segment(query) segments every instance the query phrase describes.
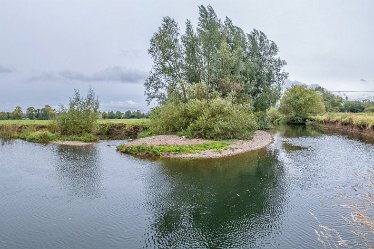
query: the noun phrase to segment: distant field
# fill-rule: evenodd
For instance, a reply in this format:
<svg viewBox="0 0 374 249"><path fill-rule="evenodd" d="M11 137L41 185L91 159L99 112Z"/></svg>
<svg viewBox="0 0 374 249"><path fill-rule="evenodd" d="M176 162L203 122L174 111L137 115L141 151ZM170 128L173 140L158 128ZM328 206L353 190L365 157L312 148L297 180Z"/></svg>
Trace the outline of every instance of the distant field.
<svg viewBox="0 0 374 249"><path fill-rule="evenodd" d="M26 125L47 125L52 121L48 120L0 120L0 125L7 124ZM135 125L146 125L149 121L149 119L110 119L102 120L102 119L97 122L102 123L119 123Z"/></svg>

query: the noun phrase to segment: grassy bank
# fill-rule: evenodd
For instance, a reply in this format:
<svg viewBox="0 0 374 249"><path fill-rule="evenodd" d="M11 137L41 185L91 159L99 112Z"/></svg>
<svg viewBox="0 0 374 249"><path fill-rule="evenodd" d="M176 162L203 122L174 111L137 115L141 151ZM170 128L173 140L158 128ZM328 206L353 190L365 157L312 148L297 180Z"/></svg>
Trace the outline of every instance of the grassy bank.
<svg viewBox="0 0 374 249"><path fill-rule="evenodd" d="M208 143L191 145L135 145L131 146L121 145L117 147L117 150L124 153L138 156L149 157L161 157L166 154L192 154L197 153L202 151L211 150L217 152L227 149L231 142L225 141L213 141Z"/></svg>
<svg viewBox="0 0 374 249"><path fill-rule="evenodd" d="M52 120L0 120L0 138L7 139L21 139L32 142L45 143L56 141L73 141L94 142L100 139L119 139L136 138L141 133L148 129L148 119L119 119L117 120L99 120L97 123L97 127L94 133L90 133L77 135L61 135L57 133Z"/></svg>
<svg viewBox="0 0 374 249"><path fill-rule="evenodd" d="M319 123L332 123L341 125L346 126L350 125L355 126L361 129L374 130L374 113L325 113L327 114L314 116L311 119Z"/></svg>

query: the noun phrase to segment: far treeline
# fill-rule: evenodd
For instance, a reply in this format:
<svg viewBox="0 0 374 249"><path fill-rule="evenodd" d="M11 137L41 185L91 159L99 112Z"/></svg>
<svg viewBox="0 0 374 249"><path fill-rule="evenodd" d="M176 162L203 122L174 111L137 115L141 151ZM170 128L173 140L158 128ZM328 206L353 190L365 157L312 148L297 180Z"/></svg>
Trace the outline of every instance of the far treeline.
<svg viewBox="0 0 374 249"><path fill-rule="evenodd" d="M33 107L28 107L25 113L20 106L15 107L14 111L10 112L0 112L0 120L19 120L23 119L36 120L51 120L55 119L59 112L48 105L46 105L40 109ZM149 114L144 113L139 110L133 111L129 110L125 112L117 111L102 112L98 115L103 119L136 119L147 118Z"/></svg>

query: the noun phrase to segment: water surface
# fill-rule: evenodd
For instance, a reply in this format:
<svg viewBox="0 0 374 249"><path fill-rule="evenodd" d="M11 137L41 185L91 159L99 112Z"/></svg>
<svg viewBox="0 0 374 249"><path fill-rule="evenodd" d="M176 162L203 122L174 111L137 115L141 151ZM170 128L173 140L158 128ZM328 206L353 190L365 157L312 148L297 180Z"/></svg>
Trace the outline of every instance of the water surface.
<svg viewBox="0 0 374 249"><path fill-rule="evenodd" d="M352 234L353 225L342 219L352 211L341 206L354 203L358 194L369 190L367 177L373 168L374 148L370 141L355 137L338 134L323 134L315 130L289 127L275 131L275 143L266 148L232 158L208 160L182 160L148 161L117 153L115 147L121 141L103 141L93 146L81 147L36 144L19 141L3 142L0 148L0 248L303 248L323 248L317 235L327 227L331 235L330 243L335 243L340 238L345 239L348 247L361 247L362 240Z"/></svg>

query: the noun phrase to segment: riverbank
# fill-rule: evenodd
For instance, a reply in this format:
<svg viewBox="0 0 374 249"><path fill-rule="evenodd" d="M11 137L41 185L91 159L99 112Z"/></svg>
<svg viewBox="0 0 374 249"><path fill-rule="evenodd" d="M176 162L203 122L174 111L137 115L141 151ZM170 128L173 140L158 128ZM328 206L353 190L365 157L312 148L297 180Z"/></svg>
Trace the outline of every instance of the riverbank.
<svg viewBox="0 0 374 249"><path fill-rule="evenodd" d="M138 137L138 135L148 129L148 120L144 119L130 119L128 120L125 119L121 120L98 120L96 130L93 134L86 134L70 136L58 134L54 126L52 121L44 120L0 120L0 138L7 139L22 139L30 142L45 143L61 141L95 142L102 139L110 140L127 139L133 139Z"/></svg>
<svg viewBox="0 0 374 249"><path fill-rule="evenodd" d="M374 115L369 113L326 113L328 114L311 117L313 121L316 122L322 126L321 128L325 130L334 131L340 131L358 134L367 136L374 137Z"/></svg>
<svg viewBox="0 0 374 249"><path fill-rule="evenodd" d="M219 158L232 156L263 148L272 143L273 139L272 135L268 132L259 130L255 132L250 140L220 141L216 141L200 139L189 139L172 135L154 136L135 140L123 145L118 146L118 150L123 153L130 154L135 156L146 157L175 158L188 159L200 159Z"/></svg>

